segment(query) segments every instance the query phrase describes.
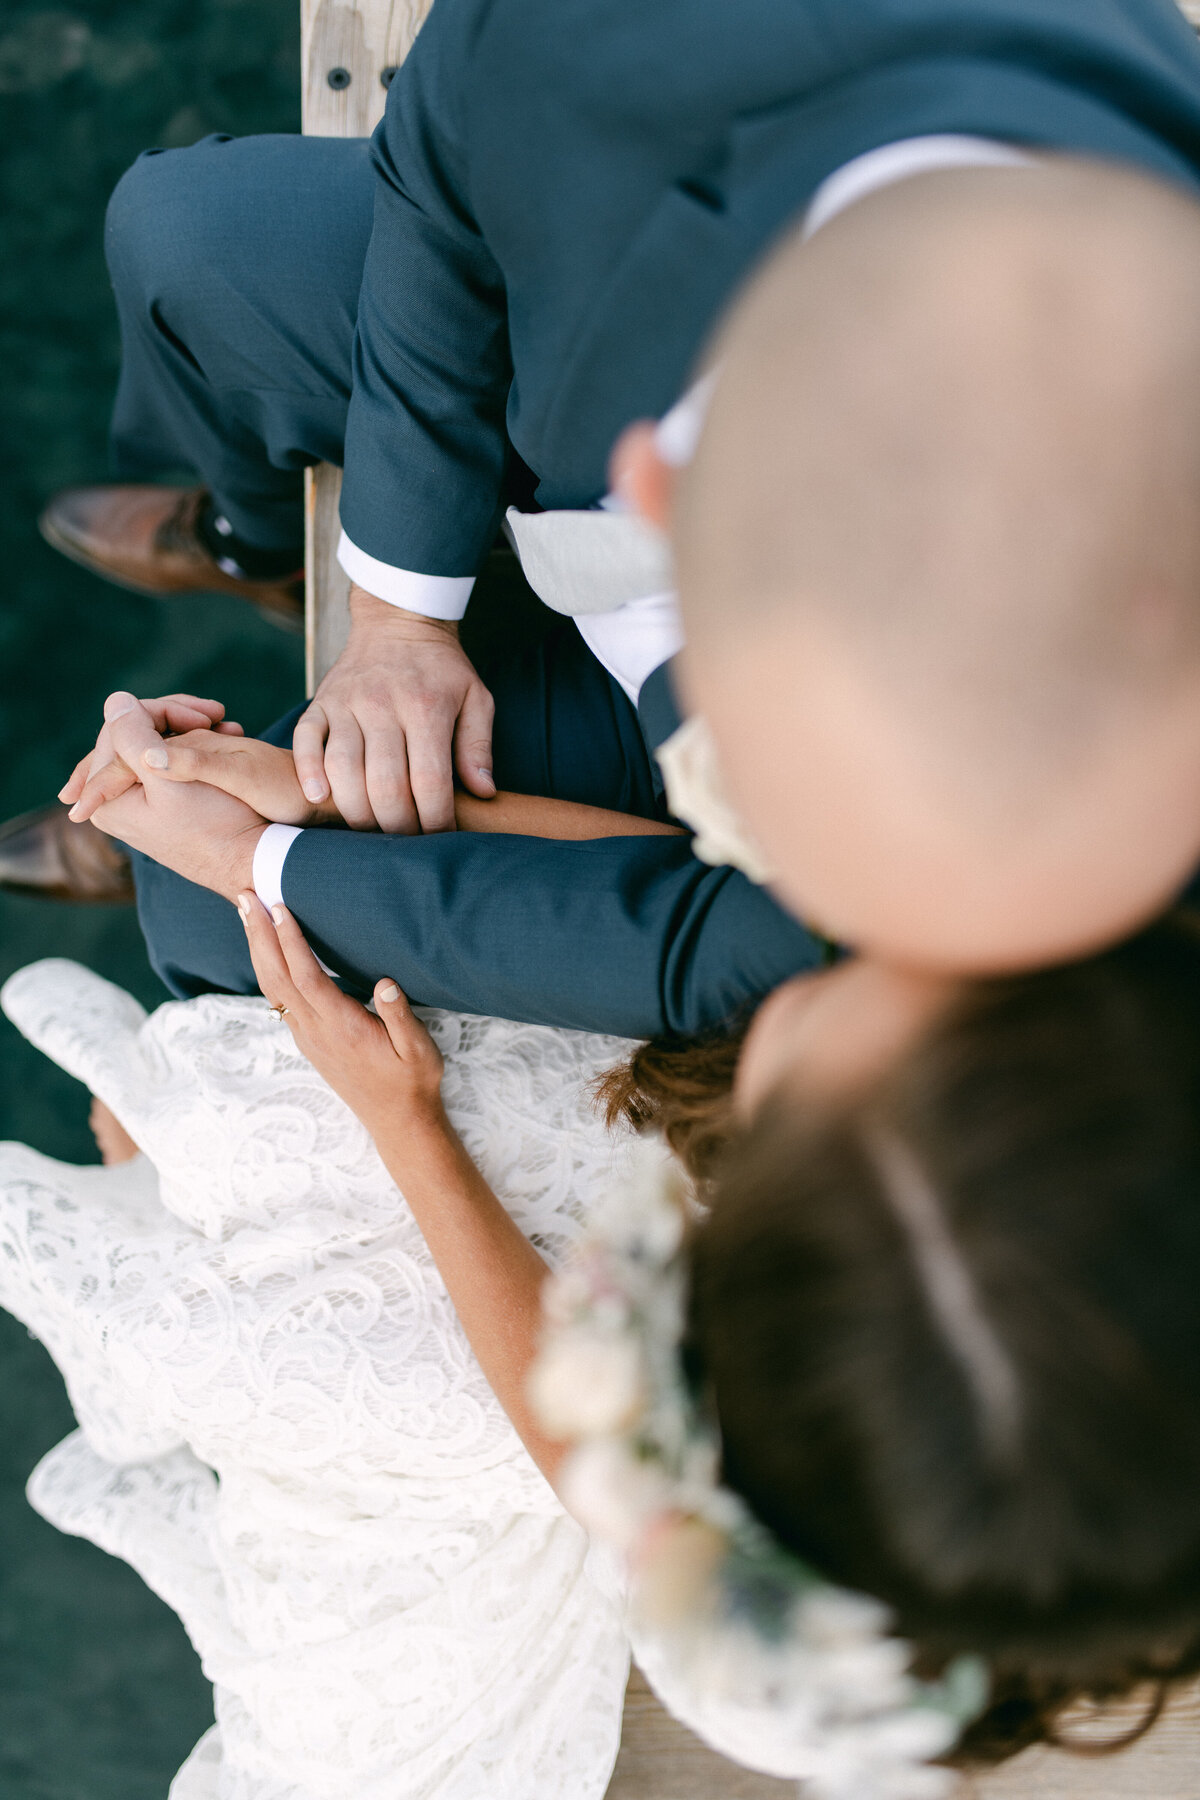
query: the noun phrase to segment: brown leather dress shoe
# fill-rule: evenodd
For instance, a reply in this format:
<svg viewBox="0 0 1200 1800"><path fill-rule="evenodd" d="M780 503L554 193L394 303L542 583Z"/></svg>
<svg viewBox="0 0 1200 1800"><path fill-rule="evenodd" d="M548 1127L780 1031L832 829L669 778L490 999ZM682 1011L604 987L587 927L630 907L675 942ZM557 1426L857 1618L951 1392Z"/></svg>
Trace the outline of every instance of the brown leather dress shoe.
<svg viewBox="0 0 1200 1800"><path fill-rule="evenodd" d="M52 499L38 521L45 540L69 558L114 583L140 593L162 596L199 592L228 592L247 599L274 622L295 631L304 628L304 583L302 570L284 579L252 580L225 572L197 534L198 519L208 496L207 489L115 484L65 489Z"/></svg>
<svg viewBox="0 0 1200 1800"><path fill-rule="evenodd" d="M56 802L14 818L0 826L0 889L75 903L132 905L136 897L129 860L122 848L90 822L71 823L66 807Z"/></svg>

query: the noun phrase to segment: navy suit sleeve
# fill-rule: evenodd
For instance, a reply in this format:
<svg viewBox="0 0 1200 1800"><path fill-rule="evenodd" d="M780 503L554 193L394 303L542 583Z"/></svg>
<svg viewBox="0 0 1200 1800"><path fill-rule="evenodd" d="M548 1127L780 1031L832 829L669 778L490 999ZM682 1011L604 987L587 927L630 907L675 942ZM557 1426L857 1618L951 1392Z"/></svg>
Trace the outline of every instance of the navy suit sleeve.
<svg viewBox="0 0 1200 1800"><path fill-rule="evenodd" d="M791 975L824 962L824 946L740 873L699 863L682 837L635 837L566 842L487 834L450 834L411 838L315 830L296 839L283 866L283 895L321 958L360 989L389 974L418 1002L533 1022L640 1037L695 1032L724 1023Z"/></svg>
<svg viewBox="0 0 1200 1800"><path fill-rule="evenodd" d="M458 121L478 0L439 0L397 76L372 147L376 184L374 221L359 300L341 505L343 527L356 545L381 561L427 575L473 576L495 533L507 456L505 416L511 377L504 281L472 218L465 187Z"/></svg>

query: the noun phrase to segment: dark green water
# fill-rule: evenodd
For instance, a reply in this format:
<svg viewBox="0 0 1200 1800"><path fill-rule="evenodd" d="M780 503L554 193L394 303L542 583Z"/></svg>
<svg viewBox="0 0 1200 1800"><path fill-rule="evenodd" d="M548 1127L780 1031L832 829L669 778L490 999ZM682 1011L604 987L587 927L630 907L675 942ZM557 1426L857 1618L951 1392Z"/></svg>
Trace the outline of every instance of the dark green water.
<svg viewBox="0 0 1200 1800"><path fill-rule="evenodd" d="M250 728L274 718L302 694L300 646L228 599L163 604L114 589L68 564L42 545L33 525L43 500L60 485L104 478L106 418L116 370L117 343L100 245L106 194L135 155L148 145L184 145L208 133L297 129L299 107L298 0L97 0L78 6L0 1L0 818L49 799L95 736L102 696L117 685L148 694L179 688L220 696ZM210 1694L179 1625L125 1567L43 1525L26 1507L22 1487L32 1465L73 1423L60 1381L42 1349L0 1314L0 1800L163 1800L171 1774L211 1718ZM72 957L130 988L148 1005L161 998L130 913L38 904L0 895L0 977L43 955ZM16 1137L70 1161L96 1160L85 1126L86 1096L0 1021L0 1138Z"/></svg>

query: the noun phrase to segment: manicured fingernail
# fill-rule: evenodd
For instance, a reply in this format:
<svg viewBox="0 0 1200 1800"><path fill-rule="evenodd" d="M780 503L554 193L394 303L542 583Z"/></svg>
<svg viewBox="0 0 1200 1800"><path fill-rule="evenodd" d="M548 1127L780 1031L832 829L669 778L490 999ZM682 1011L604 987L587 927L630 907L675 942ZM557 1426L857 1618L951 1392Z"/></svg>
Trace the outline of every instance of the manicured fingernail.
<svg viewBox="0 0 1200 1800"><path fill-rule="evenodd" d="M400 990L396 982L387 982L378 989L378 998L386 1003L395 1002L400 996Z"/></svg>
<svg viewBox="0 0 1200 1800"><path fill-rule="evenodd" d="M58 792L56 797L61 801L65 802L66 787L70 784L65 784Z"/></svg>
<svg viewBox="0 0 1200 1800"><path fill-rule="evenodd" d="M286 909L281 903L277 903L271 909L272 918L277 925L283 922L286 915Z"/></svg>
<svg viewBox="0 0 1200 1800"><path fill-rule="evenodd" d="M112 721L120 718L133 710L136 702L133 696L125 693L118 692L109 696L104 705L104 716L107 721Z"/></svg>
<svg viewBox="0 0 1200 1800"><path fill-rule="evenodd" d="M238 895L237 900L238 908L244 919L249 919L251 908L251 898L248 893L243 892Z"/></svg>
<svg viewBox="0 0 1200 1800"><path fill-rule="evenodd" d="M80 822L81 816L81 802L77 802L68 813L68 818L73 822Z"/></svg>
<svg viewBox="0 0 1200 1800"><path fill-rule="evenodd" d="M480 766L478 769L478 775L482 783L493 792L495 792L495 783L491 770L485 767Z"/></svg>
<svg viewBox="0 0 1200 1800"><path fill-rule="evenodd" d="M149 767L160 770L169 768L169 756L165 747L158 746L147 749L143 754L143 762Z"/></svg>
<svg viewBox="0 0 1200 1800"><path fill-rule="evenodd" d="M326 797L327 791L325 783L318 778L314 777L306 780L303 784L303 790L306 797L313 802L319 802Z"/></svg>

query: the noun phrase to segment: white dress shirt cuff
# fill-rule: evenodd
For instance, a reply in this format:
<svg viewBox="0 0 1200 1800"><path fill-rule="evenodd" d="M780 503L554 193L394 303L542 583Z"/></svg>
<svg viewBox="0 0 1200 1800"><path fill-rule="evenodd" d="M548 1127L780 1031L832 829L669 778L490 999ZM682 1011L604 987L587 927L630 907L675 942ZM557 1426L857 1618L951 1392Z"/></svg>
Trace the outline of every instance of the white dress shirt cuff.
<svg viewBox="0 0 1200 1800"><path fill-rule="evenodd" d="M255 849L252 867L252 877L255 891L262 905L269 911L282 901L282 878L284 862L293 843L301 834L301 828L272 822L263 832Z"/></svg>
<svg viewBox="0 0 1200 1800"><path fill-rule="evenodd" d="M284 863L293 843L302 833L302 828L278 823L270 823L256 845L252 866L252 878L256 893L263 906L269 911L277 904L283 903L282 878ZM338 974L317 956L316 960L323 971L336 980Z"/></svg>
<svg viewBox="0 0 1200 1800"><path fill-rule="evenodd" d="M350 579L371 594L391 604L428 617L445 621L457 621L464 615L474 583L474 577L447 577L422 574L384 563L362 550L342 530L337 551L337 560Z"/></svg>

